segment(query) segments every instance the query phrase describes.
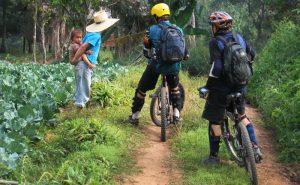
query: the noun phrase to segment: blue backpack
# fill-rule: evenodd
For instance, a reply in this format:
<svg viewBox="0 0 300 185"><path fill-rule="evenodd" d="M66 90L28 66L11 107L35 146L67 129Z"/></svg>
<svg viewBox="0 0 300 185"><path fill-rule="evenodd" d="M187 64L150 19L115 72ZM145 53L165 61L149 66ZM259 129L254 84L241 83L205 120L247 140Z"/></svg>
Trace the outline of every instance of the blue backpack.
<svg viewBox="0 0 300 185"><path fill-rule="evenodd" d="M184 38L182 32L175 26L174 25L170 26L166 26L159 24L158 25L162 28L160 36L158 54L160 56L161 60L163 63L172 64L182 61L185 56L185 48L186 46Z"/></svg>

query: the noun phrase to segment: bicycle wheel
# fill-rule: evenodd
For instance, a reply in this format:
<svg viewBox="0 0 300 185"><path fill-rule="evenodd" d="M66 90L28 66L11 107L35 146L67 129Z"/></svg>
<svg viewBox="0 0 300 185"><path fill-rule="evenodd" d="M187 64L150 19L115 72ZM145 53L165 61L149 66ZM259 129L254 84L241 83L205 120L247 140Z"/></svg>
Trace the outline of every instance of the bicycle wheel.
<svg viewBox="0 0 300 185"><path fill-rule="evenodd" d="M157 88L153 97L152 98L150 105L150 113L151 119L155 125L160 127L161 125L161 119L160 121L161 113L161 95L160 97L161 86L158 87L160 88Z"/></svg>
<svg viewBox="0 0 300 185"><path fill-rule="evenodd" d="M150 105L150 113L151 119L155 125L160 127L161 125L160 117L161 115L161 103L160 96L161 86L159 86L156 90L154 96L152 98ZM179 87L181 96L181 100L180 111L182 110L184 105L185 99L185 91L182 85L182 84L179 83Z"/></svg>
<svg viewBox="0 0 300 185"><path fill-rule="evenodd" d="M222 136L225 144L234 161L240 166L244 166L244 162L242 154L242 146L241 137L230 115L229 116L227 111L226 113L226 118L224 119L224 123L221 128L222 130Z"/></svg>
<svg viewBox="0 0 300 185"><path fill-rule="evenodd" d="M166 134L167 120L168 122L167 118L168 114L167 116L168 110L168 103L167 99L168 95L167 88L165 87L161 87L161 103L160 101L161 105L161 141L164 142L166 141Z"/></svg>
<svg viewBox="0 0 300 185"><path fill-rule="evenodd" d="M253 147L247 130L244 124L240 122L238 125L240 129L241 133L242 144L243 146L244 152L244 156L245 166L248 173L250 177L251 182L253 185L257 185L258 183L257 173L256 169L256 165L254 155Z"/></svg>

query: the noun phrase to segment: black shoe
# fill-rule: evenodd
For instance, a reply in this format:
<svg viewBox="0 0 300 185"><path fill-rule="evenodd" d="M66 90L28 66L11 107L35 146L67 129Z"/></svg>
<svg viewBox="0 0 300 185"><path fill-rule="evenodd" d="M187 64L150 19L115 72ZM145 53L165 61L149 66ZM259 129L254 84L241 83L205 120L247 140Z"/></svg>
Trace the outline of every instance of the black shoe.
<svg viewBox="0 0 300 185"><path fill-rule="evenodd" d="M255 160L256 163L260 163L263 158L263 155L260 149L257 145L253 145L254 156Z"/></svg>
<svg viewBox="0 0 300 185"><path fill-rule="evenodd" d="M213 156L209 156L209 157L205 159L202 161L204 165L215 165L220 163L220 159L217 157Z"/></svg>
<svg viewBox="0 0 300 185"><path fill-rule="evenodd" d="M128 122L133 125L136 126L138 126L139 122L139 119L133 119L131 114L128 119Z"/></svg>

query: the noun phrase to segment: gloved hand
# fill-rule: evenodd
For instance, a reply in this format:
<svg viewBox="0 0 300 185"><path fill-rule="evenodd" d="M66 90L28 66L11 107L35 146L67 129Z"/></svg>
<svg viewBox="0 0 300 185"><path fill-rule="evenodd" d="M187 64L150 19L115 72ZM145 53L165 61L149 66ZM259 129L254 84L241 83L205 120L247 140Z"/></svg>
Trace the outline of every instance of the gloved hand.
<svg viewBox="0 0 300 185"><path fill-rule="evenodd" d="M146 58L150 59L151 57L151 50L144 47L143 50L143 54Z"/></svg>
<svg viewBox="0 0 300 185"><path fill-rule="evenodd" d="M187 56L184 56L183 60L185 61L189 59L189 54L185 55Z"/></svg>
<svg viewBox="0 0 300 185"><path fill-rule="evenodd" d="M198 89L199 93L199 97L205 99L207 99L209 93L209 89L205 86L200 87Z"/></svg>

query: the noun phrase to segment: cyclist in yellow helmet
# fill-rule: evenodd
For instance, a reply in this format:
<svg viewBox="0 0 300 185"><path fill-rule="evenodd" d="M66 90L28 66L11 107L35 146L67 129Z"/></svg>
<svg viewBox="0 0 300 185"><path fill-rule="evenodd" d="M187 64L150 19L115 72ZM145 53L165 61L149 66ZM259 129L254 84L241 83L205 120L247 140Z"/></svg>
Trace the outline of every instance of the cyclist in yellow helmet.
<svg viewBox="0 0 300 185"><path fill-rule="evenodd" d="M172 102L174 109L174 119L176 123L180 120L181 97L178 85L179 83L179 78L178 74L181 66L180 61L172 64L167 64L162 62L162 58L158 52L160 48L160 42L161 32L164 27L174 26L183 37L183 32L181 28L170 23L169 18L170 14L170 10L168 4L160 3L153 6L151 10L151 14L155 19L157 24L151 25L147 31L147 34L144 39L144 56L148 58L148 64L140 80L136 89L132 105L132 113L129 117L129 122L134 125L138 125L139 119L139 115L144 104L146 92L155 88L158 79L160 74L166 75L167 82L171 89L171 94L170 98ZM188 53L184 43L183 56L184 60L188 58Z"/></svg>

